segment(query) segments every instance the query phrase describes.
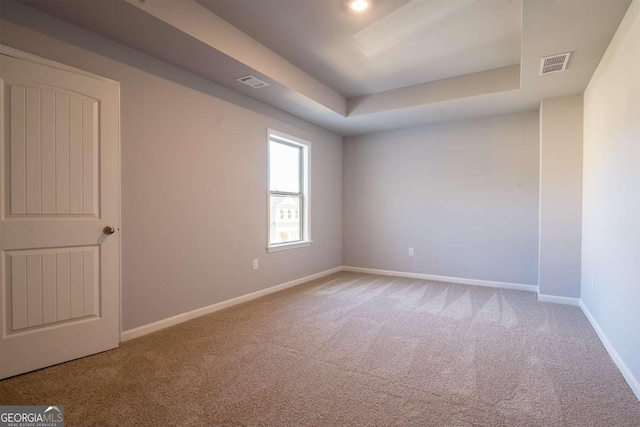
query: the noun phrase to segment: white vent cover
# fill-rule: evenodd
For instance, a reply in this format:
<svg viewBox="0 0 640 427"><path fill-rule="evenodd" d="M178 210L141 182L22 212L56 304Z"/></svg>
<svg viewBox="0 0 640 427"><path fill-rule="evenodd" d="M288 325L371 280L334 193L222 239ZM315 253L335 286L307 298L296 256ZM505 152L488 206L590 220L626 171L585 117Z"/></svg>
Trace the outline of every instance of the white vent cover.
<svg viewBox="0 0 640 427"><path fill-rule="evenodd" d="M540 75L556 72L563 71L566 69L571 52L560 54L544 57L543 57L541 62Z"/></svg>
<svg viewBox="0 0 640 427"><path fill-rule="evenodd" d="M256 89L264 87L269 86L269 84L251 75L246 75L248 76L241 77L236 79L236 80L249 86Z"/></svg>

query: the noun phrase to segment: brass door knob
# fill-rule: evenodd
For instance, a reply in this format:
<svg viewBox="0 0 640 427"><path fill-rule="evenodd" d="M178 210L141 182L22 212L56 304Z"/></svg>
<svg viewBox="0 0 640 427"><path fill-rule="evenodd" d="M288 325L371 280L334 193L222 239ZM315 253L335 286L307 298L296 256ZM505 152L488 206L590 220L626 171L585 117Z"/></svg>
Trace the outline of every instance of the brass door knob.
<svg viewBox="0 0 640 427"><path fill-rule="evenodd" d="M107 226L103 229L103 233L106 235L111 235L115 233L115 228L111 226Z"/></svg>

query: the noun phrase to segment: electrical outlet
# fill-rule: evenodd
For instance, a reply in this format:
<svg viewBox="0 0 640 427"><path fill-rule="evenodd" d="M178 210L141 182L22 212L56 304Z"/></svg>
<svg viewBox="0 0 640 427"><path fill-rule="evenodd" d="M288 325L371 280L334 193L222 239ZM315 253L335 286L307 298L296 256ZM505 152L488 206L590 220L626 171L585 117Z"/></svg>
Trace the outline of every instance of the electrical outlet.
<svg viewBox="0 0 640 427"><path fill-rule="evenodd" d="M408 255L410 256L414 256L414 248L409 248L408 251Z"/></svg>
<svg viewBox="0 0 640 427"><path fill-rule="evenodd" d="M259 261L258 259L254 259L253 262L253 269L256 270L259 268Z"/></svg>

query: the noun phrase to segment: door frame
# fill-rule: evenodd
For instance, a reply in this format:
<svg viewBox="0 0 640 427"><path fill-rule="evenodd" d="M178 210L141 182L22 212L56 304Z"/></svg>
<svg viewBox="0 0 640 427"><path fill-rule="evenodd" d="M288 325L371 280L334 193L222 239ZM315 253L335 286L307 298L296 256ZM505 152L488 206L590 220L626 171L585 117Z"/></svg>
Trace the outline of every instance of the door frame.
<svg viewBox="0 0 640 427"><path fill-rule="evenodd" d="M117 112L118 120L117 143L117 161L118 193L117 202L118 219L120 238L119 236L118 257L118 269L119 323L119 342L122 342L122 235L121 198L122 192L121 181L121 119L120 96L120 82L101 76L61 63L24 51L0 43L0 54L26 61L48 66L54 68L88 77L114 85L117 91ZM4 165L4 150L0 150L0 164ZM4 114L0 114L0 122L4 122ZM0 202L0 208L4 203L4 197ZM0 104L0 112L3 110L4 106ZM4 133L1 133L0 138L4 138Z"/></svg>

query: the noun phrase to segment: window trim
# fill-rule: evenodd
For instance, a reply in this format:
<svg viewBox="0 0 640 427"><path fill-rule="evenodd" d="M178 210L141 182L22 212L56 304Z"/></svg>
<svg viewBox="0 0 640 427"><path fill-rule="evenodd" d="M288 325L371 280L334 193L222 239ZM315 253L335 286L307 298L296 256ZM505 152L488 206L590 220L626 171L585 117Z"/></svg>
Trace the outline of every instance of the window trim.
<svg viewBox="0 0 640 427"><path fill-rule="evenodd" d="M267 186L266 190L267 196L267 252L274 252L310 246L313 243L311 239L311 142L276 130L269 128L267 130ZM302 237L300 240L284 243L270 244L271 214L271 197L272 193L287 195L286 192L272 192L270 189L270 143L273 138L277 142L287 144L301 148L300 153L301 158L300 161L301 166L300 177L300 193L289 193L301 197L300 217Z"/></svg>

